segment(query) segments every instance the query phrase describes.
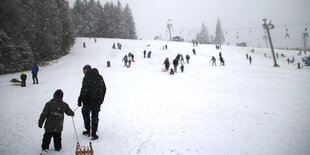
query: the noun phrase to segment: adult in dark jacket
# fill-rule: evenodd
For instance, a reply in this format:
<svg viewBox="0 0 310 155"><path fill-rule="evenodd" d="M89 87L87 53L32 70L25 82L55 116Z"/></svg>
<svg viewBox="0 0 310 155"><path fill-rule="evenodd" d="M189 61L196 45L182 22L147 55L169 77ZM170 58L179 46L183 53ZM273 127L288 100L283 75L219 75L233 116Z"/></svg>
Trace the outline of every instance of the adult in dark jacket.
<svg viewBox="0 0 310 155"><path fill-rule="evenodd" d="M67 103L63 102L63 93L61 89L59 89L53 94L53 99L46 103L42 113L41 114L38 123L38 125L41 129L45 121L44 129L45 127L45 131L42 142L42 153L46 152L47 153L51 139L53 136L55 150L58 151L61 149L61 133L63 129L64 115L64 113L70 116L74 116L74 113L70 108Z"/></svg>
<svg viewBox="0 0 310 155"><path fill-rule="evenodd" d="M34 83L38 84L38 80L37 76L39 69L38 65L36 64L38 63L34 63L33 67L32 68L32 74L33 84L36 84Z"/></svg>
<svg viewBox="0 0 310 155"><path fill-rule="evenodd" d="M20 75L21 81L21 87L26 87L26 82L27 76L25 72L22 72L21 77Z"/></svg>
<svg viewBox="0 0 310 155"><path fill-rule="evenodd" d="M170 64L169 59L170 58L166 58L163 64L165 65L166 72L167 70L168 72Z"/></svg>
<svg viewBox="0 0 310 155"><path fill-rule="evenodd" d="M177 58L173 60L174 70L175 73L177 73L178 59Z"/></svg>
<svg viewBox="0 0 310 155"><path fill-rule="evenodd" d="M92 69L90 65L85 65L83 69L83 71L85 75L83 79L82 87L80 93L80 95L78 100L78 104L79 108L83 103L82 111L84 122L84 124L86 131L83 131L83 135L90 136L90 130L92 131L91 133L92 139L97 139L100 137L96 134L98 127L99 119L98 117L101 106L102 102L103 103L106 92L106 86L102 76L99 74L98 70L94 69ZM93 126L90 126L90 122L91 124ZM91 119L90 116L90 112L91 114Z"/></svg>

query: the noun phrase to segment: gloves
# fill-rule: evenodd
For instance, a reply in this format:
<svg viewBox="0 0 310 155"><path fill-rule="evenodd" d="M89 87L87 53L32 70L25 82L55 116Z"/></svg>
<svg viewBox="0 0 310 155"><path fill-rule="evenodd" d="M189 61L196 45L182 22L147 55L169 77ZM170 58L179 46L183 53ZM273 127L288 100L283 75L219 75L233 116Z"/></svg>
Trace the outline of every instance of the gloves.
<svg viewBox="0 0 310 155"><path fill-rule="evenodd" d="M42 124L39 123L38 126L40 128L42 128Z"/></svg>
<svg viewBox="0 0 310 155"><path fill-rule="evenodd" d="M81 107L82 105L82 103L80 102L78 102L78 106Z"/></svg>

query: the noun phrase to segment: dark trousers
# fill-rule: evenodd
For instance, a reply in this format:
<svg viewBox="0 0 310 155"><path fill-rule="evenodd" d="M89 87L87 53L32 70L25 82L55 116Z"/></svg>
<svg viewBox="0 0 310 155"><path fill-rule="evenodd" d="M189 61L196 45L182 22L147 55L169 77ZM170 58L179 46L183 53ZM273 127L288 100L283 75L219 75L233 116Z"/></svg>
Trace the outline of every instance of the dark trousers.
<svg viewBox="0 0 310 155"><path fill-rule="evenodd" d="M26 80L22 80L21 85L21 87L26 87Z"/></svg>
<svg viewBox="0 0 310 155"><path fill-rule="evenodd" d="M49 132L45 131L42 142L42 150L49 149L49 146L52 136L54 140L54 146L55 150L60 150L61 148L61 132Z"/></svg>
<svg viewBox="0 0 310 155"><path fill-rule="evenodd" d="M37 74L34 74L32 75L33 83L37 83L38 85L38 81Z"/></svg>
<svg viewBox="0 0 310 155"><path fill-rule="evenodd" d="M98 124L99 120L99 118L98 118L100 110L101 104L96 104L92 105L83 105L82 110L82 111L84 122L90 122L90 120L92 124ZM90 112L91 114L91 121L90 118Z"/></svg>

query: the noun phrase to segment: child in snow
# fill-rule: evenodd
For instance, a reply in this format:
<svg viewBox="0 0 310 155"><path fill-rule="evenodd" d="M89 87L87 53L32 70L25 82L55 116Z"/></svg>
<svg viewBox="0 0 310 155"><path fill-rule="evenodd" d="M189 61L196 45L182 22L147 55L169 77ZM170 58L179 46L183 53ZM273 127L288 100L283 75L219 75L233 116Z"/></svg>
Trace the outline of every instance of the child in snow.
<svg viewBox="0 0 310 155"><path fill-rule="evenodd" d="M170 72L169 74L171 75L174 75L174 71L171 67Z"/></svg>
<svg viewBox="0 0 310 155"><path fill-rule="evenodd" d="M20 77L22 81L21 82L21 87L26 87L26 82L27 76L25 72L22 72L21 76Z"/></svg>
<svg viewBox="0 0 310 155"><path fill-rule="evenodd" d="M216 60L214 56L213 55L209 63L209 65L212 60L212 66L216 66Z"/></svg>
<svg viewBox="0 0 310 155"><path fill-rule="evenodd" d="M180 68L183 73L184 71L184 65L182 64Z"/></svg>
<svg viewBox="0 0 310 155"><path fill-rule="evenodd" d="M46 103L42 113L41 114L38 123L38 125L41 129L45 121L45 127L44 125L45 130L44 137L43 135L42 146L41 144L42 150L41 155L46 154L48 153L50 141L53 136L54 142L54 147L56 151L60 151L62 147L61 142L61 134L63 129L64 113L65 113L70 116L74 116L74 113L70 108L67 103L63 102L63 93L61 89L57 89L53 96L53 99Z"/></svg>

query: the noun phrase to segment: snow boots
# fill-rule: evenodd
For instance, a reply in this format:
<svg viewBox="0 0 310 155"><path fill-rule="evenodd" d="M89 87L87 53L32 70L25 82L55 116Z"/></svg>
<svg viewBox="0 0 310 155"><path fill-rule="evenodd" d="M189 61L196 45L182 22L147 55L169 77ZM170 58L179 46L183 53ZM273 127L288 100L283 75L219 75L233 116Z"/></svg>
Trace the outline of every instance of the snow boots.
<svg viewBox="0 0 310 155"><path fill-rule="evenodd" d="M92 134L91 132L92 136L92 140L95 140L99 138L99 136L95 133L97 132L98 124L92 124Z"/></svg>
<svg viewBox="0 0 310 155"><path fill-rule="evenodd" d="M98 128L98 124L92 124L92 128L91 126L90 128L90 122L84 122L85 127L86 131L83 131L83 135L88 136L86 137L90 137L90 129L91 127L92 132L91 130L91 134L92 138L90 139L95 140L99 138L99 137L96 133Z"/></svg>
<svg viewBox="0 0 310 155"><path fill-rule="evenodd" d="M85 136L90 137L90 122L84 122L85 127L86 131L83 131L83 135L87 135Z"/></svg>

